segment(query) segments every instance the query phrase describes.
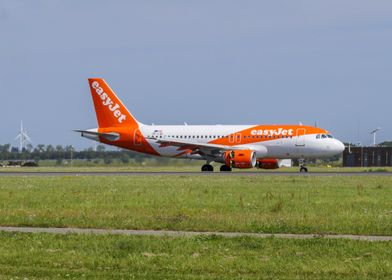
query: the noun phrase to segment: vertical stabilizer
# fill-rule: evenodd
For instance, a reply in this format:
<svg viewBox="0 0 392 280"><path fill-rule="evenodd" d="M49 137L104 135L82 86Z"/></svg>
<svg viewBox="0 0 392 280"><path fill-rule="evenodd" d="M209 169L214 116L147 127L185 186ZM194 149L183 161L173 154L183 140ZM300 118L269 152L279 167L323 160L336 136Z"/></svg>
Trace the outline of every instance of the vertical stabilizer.
<svg viewBox="0 0 392 280"><path fill-rule="evenodd" d="M104 79L98 78L91 78L88 79L96 113L99 128L114 127L120 127L131 126L136 127L140 124L138 122L127 109L116 95L112 89L107 84Z"/></svg>

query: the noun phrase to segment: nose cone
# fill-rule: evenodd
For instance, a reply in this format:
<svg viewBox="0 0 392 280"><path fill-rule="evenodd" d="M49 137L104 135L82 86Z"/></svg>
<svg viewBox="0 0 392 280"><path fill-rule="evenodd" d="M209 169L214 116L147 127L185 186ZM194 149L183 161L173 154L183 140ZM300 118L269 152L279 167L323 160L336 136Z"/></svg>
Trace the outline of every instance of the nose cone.
<svg viewBox="0 0 392 280"><path fill-rule="evenodd" d="M332 148L336 154L338 154L342 153L345 149L345 148L344 144L340 141L336 139L334 139L334 141L333 148Z"/></svg>

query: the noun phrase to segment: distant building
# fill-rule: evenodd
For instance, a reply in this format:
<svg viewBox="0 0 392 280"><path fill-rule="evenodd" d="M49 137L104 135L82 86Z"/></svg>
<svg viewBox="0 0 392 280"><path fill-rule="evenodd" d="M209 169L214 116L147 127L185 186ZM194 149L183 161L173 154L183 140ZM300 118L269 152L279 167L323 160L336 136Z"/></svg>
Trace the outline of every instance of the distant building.
<svg viewBox="0 0 392 280"><path fill-rule="evenodd" d="M292 160L290 159L282 159L280 162L280 167L292 167Z"/></svg>
<svg viewBox="0 0 392 280"><path fill-rule="evenodd" d="M392 147L346 147L343 153L343 167L377 167L392 166Z"/></svg>

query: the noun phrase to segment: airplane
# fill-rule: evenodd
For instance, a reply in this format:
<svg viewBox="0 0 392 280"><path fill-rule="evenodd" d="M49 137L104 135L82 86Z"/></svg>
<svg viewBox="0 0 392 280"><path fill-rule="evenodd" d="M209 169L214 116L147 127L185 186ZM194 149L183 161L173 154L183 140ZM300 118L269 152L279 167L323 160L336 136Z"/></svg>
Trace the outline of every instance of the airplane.
<svg viewBox="0 0 392 280"><path fill-rule="evenodd" d="M230 172L233 168L244 169L257 167L264 169L275 169L280 167L281 159L296 159L300 160L329 157L342 153L345 148L344 144L330 135L328 131L318 127L298 125L186 125L147 125L140 122L130 113L104 79L99 78L88 79L97 118L98 128L83 130L74 130L84 137L106 144L142 153L163 157L180 158L202 160L206 162L201 168L201 172L213 172L212 162L221 163L220 172ZM308 172L307 167L301 163L299 172Z"/></svg>

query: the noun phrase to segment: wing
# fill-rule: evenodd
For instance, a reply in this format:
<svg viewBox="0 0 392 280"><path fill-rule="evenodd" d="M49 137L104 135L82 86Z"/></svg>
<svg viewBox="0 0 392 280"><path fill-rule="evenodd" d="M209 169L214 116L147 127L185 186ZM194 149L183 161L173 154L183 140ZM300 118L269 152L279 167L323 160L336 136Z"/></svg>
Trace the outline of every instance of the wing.
<svg viewBox="0 0 392 280"><path fill-rule="evenodd" d="M187 153L192 154L199 154L203 156L209 156L214 157L220 155L224 152L230 150L235 150L240 148L233 146L221 145L217 144L201 143L189 141L167 140L150 137L149 139L154 140L162 147L166 147L173 146L178 147L178 151L180 151L180 155Z"/></svg>

